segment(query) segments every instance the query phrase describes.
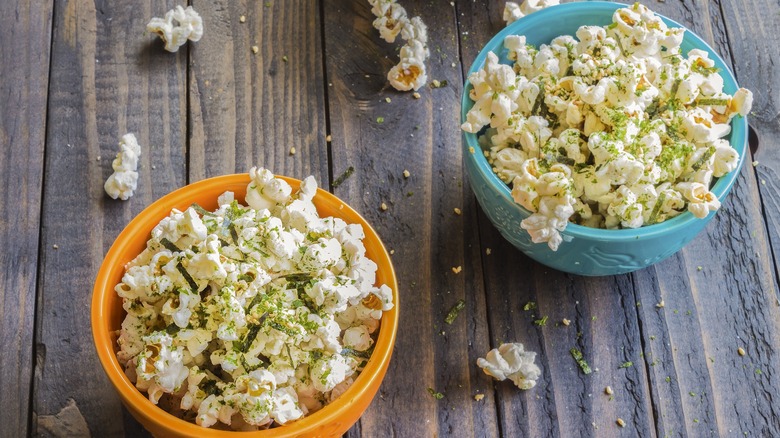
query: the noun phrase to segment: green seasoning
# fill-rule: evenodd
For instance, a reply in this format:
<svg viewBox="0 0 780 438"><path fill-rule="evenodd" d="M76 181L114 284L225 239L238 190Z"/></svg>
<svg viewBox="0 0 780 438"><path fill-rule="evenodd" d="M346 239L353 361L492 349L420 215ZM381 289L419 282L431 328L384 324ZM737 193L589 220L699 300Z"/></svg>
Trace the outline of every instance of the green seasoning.
<svg viewBox="0 0 780 438"><path fill-rule="evenodd" d="M465 308L465 302L462 298L456 302L456 303L448 312L445 318L445 322L448 324L452 324L457 317L460 312Z"/></svg>
<svg viewBox="0 0 780 438"><path fill-rule="evenodd" d="M180 260L176 266L177 269L182 275L187 282L193 292L198 292L199 289L197 284L186 269L185 269Z"/></svg>
<svg viewBox="0 0 780 438"><path fill-rule="evenodd" d="M349 166L348 170L347 168L333 183L331 187L336 188L342 184L345 180L351 176L354 171L355 170L353 166Z"/></svg>
<svg viewBox="0 0 780 438"><path fill-rule="evenodd" d="M427 390L435 399L439 400L443 398L444 396L445 395L439 392L436 392L433 388L429 387Z"/></svg>
<svg viewBox="0 0 780 438"><path fill-rule="evenodd" d="M582 370L584 374L590 374L592 371L588 364L585 360L582 353L576 348L570 348L570 352L572 356Z"/></svg>
<svg viewBox="0 0 780 438"><path fill-rule="evenodd" d="M181 252L181 249L179 248L173 243L168 239L163 237L164 238L160 239L160 243L167 249L172 252Z"/></svg>

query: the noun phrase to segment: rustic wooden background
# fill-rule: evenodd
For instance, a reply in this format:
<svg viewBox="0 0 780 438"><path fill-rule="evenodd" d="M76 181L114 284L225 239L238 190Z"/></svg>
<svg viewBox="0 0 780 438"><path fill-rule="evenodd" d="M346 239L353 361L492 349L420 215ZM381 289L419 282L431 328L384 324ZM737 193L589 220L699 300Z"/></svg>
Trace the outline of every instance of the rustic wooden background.
<svg viewBox="0 0 780 438"><path fill-rule="evenodd" d="M175 1L11 0L0 2L0 224L0 436L148 436L123 409L97 362L89 328L90 289L101 260L115 237L133 216L168 191L207 177L248 170L254 163L297 178L312 174L326 187L351 166L355 173L333 191L372 222L393 255L401 290L401 323L393 360L378 397L348 436L780 436L780 303L778 299L780 131L780 69L780 3L766 0L641 1L653 9L692 28L730 62L740 84L754 91L752 154L717 218L679 254L649 269L615 277L585 278L556 272L530 261L500 237L476 204L463 171L460 150L459 101L464 75L483 44L502 27L503 0L401 1L411 15L420 15L429 28L429 78L448 82L444 88L422 88L420 99L390 89L384 76L397 59L397 47L378 38L366 0L191 1L206 22L204 39L170 55L145 29L145 22L175 6ZM520 392L509 382L494 383L476 367L475 360L503 341L519 341L537 353L543 374L536 388ZM133 131L143 147L138 193L128 202L112 201L102 191L120 135ZM578 347L596 372L583 376L568 351ZM447 311L460 298L467 306L452 326L443 323ZM428 387L445 395L439 401L429 394ZM533 323L544 315L550 318L544 327ZM527 302L537 303L537 310L522 310Z"/></svg>

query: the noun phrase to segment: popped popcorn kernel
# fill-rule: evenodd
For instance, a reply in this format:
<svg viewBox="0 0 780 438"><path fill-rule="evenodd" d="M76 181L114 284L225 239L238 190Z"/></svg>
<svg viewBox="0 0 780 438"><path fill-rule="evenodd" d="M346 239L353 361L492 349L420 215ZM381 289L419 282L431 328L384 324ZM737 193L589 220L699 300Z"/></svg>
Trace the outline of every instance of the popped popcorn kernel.
<svg viewBox="0 0 780 438"><path fill-rule="evenodd" d="M199 41L203 34L203 24L202 19L198 13L189 5L186 9L181 6L176 6L176 8L166 12L165 17L161 18L155 17L150 20L146 27L147 31L155 33L165 42L165 50L171 52L175 52L189 40L195 42Z"/></svg>
<svg viewBox="0 0 780 438"><path fill-rule="evenodd" d="M487 353L486 358L479 358L476 363L487 374L500 381L510 379L519 388L525 390L533 388L536 384L536 380L540 377L541 371L535 362L536 353L525 350L523 344L519 343L506 343Z"/></svg>
<svg viewBox="0 0 780 438"><path fill-rule="evenodd" d="M503 19L506 23L508 25L527 15L547 7L559 4L559 0L524 0L520 6L516 2L506 1L503 13Z"/></svg>
<svg viewBox="0 0 780 438"><path fill-rule="evenodd" d="M104 185L105 192L113 199L128 200L133 194L137 187L138 176L137 167L141 151L134 134L130 133L123 136L120 140L119 146L120 150L113 161L112 166L114 172L106 181Z"/></svg>

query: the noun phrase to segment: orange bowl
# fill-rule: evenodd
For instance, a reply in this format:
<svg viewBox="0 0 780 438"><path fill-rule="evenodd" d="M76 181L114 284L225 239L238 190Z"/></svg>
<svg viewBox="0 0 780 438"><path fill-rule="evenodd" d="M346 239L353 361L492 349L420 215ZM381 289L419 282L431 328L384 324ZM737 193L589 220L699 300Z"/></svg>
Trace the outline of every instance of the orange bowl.
<svg viewBox="0 0 780 438"><path fill-rule="evenodd" d="M217 197L225 191L233 191L237 200L243 201L250 179L248 174L234 174L207 179L181 188L163 197L149 206L133 219L119 235L107 254L99 270L93 291L91 314L91 326L96 349L101 364L124 404L135 418L156 437L222 437L226 436L257 437L282 437L341 436L356 422L372 401L386 373L394 345L398 323L398 295L396 278L389 255L374 229L354 210L329 192L319 189L313 201L320 215L339 217L348 223L361 224L366 237L363 241L367 256L378 265L376 276L377 284L385 284L393 290L394 308L383 315L373 354L351 387L335 400L318 411L299 420L273 429L249 432L230 432L202 427L175 417L152 403L127 377L116 356L118 331L125 316L121 299L113 289L121 281L125 265L143 251L153 228L174 209L184 210L195 202L209 210L217 209ZM281 176L295 191L300 186L300 180Z"/></svg>

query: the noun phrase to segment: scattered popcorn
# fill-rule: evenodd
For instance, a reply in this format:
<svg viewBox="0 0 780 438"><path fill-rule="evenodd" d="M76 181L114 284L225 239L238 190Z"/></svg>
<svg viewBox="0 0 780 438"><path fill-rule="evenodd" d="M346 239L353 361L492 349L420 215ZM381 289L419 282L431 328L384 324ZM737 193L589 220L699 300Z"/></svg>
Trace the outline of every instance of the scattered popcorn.
<svg viewBox="0 0 780 438"><path fill-rule="evenodd" d="M415 91L412 95L414 99L420 99L421 97L420 93L416 92Z"/></svg>
<svg viewBox="0 0 780 438"><path fill-rule="evenodd" d="M409 178L410 176L410 172L408 170L404 170L403 173L403 177L405 178Z"/></svg>
<svg viewBox="0 0 780 438"><path fill-rule="evenodd" d="M454 213L457 215L461 215L462 213L461 209L456 207L455 209L454 207Z"/></svg>
<svg viewBox="0 0 780 438"><path fill-rule="evenodd" d="M662 222L688 210L701 219L720 207L720 202L710 190L713 180L737 169L740 154L723 138L731 132L730 119L749 113L753 101L751 92L741 88L732 96L723 93L723 80L708 53L697 49L681 54L683 28L670 28L648 8L638 3L615 11L611 26L580 26L575 37L563 35L537 48L527 44L524 35L508 35L503 42L512 65L501 64L497 56L489 52L483 68L469 76L470 96L474 103L461 127L466 132L480 134L479 141L494 172L510 187L513 200L532 214L520 223L535 243L546 243L554 251L564 241L561 234L569 222L591 227L612 229L633 228ZM521 5L506 3L506 15L511 19L559 2L555 0L528 0Z"/></svg>
<svg viewBox="0 0 780 438"><path fill-rule="evenodd" d="M755 167L759 165L759 161L753 161L752 164L753 167Z"/></svg>
<svg viewBox="0 0 780 438"><path fill-rule="evenodd" d="M503 19L506 23L508 25L527 15L547 7L557 5L559 4L559 0L525 0L520 6L516 2L506 1L503 13Z"/></svg>
<svg viewBox="0 0 780 438"><path fill-rule="evenodd" d="M365 256L363 227L332 217L320 217L312 201L318 189L313 177L305 178L297 192L266 169L251 168L246 207L238 203L230 191L218 197L219 208L213 213L194 206L182 211L174 210L153 229L145 250L127 265L122 280L115 288L127 313L119 333L117 357L131 380L155 404L166 393L174 407L203 427L222 423L243 428L262 429L286 424L318 410L346 391L370 357L382 314L394 307L392 290L385 285L375 286L377 265Z"/></svg>
<svg viewBox="0 0 780 438"><path fill-rule="evenodd" d="M52 245L53 249L57 249L60 247L56 244L54 244Z"/></svg>
<svg viewBox="0 0 780 438"><path fill-rule="evenodd" d="M486 248L486 255L491 255L492 251L492 249L490 248Z"/></svg>
<svg viewBox="0 0 780 438"><path fill-rule="evenodd" d="M571 322L569 319L563 318L562 320L562 324L565 326L569 326Z"/></svg>
<svg viewBox="0 0 780 438"><path fill-rule="evenodd" d="M480 401L484 399L485 397L485 395L483 394L477 394L474 396L474 400L476 401Z"/></svg>
<svg viewBox="0 0 780 438"><path fill-rule="evenodd" d="M382 211L386 211L388 208L387 204L383 202L382 202L380 206L380 208Z"/></svg>
<svg viewBox="0 0 780 438"><path fill-rule="evenodd" d="M387 97L384 99L386 103L391 103L391 98L389 97Z"/></svg>
<svg viewBox="0 0 780 438"><path fill-rule="evenodd" d="M620 418L619 417L616 421L616 423L620 428L625 427L626 424L624 420Z"/></svg>
<svg viewBox="0 0 780 438"><path fill-rule="evenodd" d="M740 356L744 356L746 355L746 351L741 347L739 347L737 351L739 355Z"/></svg>
<svg viewBox="0 0 780 438"><path fill-rule="evenodd" d="M532 388L536 385L536 380L541 376L541 370L534 362L536 353L524 350L524 346L520 343L506 343L501 345L498 349L494 349L487 353L486 358L479 358L476 363L487 374L500 381L507 379L512 380L517 387L524 390Z"/></svg>
<svg viewBox="0 0 780 438"><path fill-rule="evenodd" d="M458 274L462 271L462 267L460 266L456 266L458 267L452 267L452 271L454 274Z"/></svg>
<svg viewBox="0 0 780 438"><path fill-rule="evenodd" d="M246 16L245 15L241 15L239 18L240 23L245 23L246 20Z"/></svg>
<svg viewBox="0 0 780 438"><path fill-rule="evenodd" d="M295 155L296 153L296 149L295 147L291 147L289 151L290 156L291 155Z"/></svg>
<svg viewBox="0 0 780 438"><path fill-rule="evenodd" d="M137 171L138 162L141 152L135 136L131 133L122 136L119 145L120 151L112 162L113 174L109 176L104 185L105 192L113 199L127 200L132 196L137 187L138 175Z"/></svg>
<svg viewBox="0 0 780 438"><path fill-rule="evenodd" d="M251 48L252 52L255 54L257 54L259 51L259 47L257 45L253 45Z"/></svg>
<svg viewBox="0 0 780 438"><path fill-rule="evenodd" d="M614 393L612 388L610 387L612 386L606 386L604 391L606 395L612 395Z"/></svg>
<svg viewBox="0 0 780 438"><path fill-rule="evenodd" d="M423 86L427 80L425 62L429 55L429 51L427 47L427 28L419 17L408 18L405 9L394 0L369 0L373 14L377 17L372 24L379 31L382 38L389 43L393 43L399 34L406 43L400 50L400 62L389 71L387 77L389 82L396 90L403 91L416 90Z"/></svg>
<svg viewBox="0 0 780 438"><path fill-rule="evenodd" d="M329 134L328 134L325 139L327 140L325 141L329 143L332 142L332 136Z"/></svg>
<svg viewBox="0 0 780 438"><path fill-rule="evenodd" d="M657 302L656 307L659 308L663 308L665 307L665 303L663 299L658 303Z"/></svg>
<svg viewBox="0 0 780 438"><path fill-rule="evenodd" d="M153 17L147 25L147 31L157 33L165 44L165 50L171 52L175 52L189 40L195 42L199 41L203 34L203 25L202 20L198 13L190 5L185 9L181 6L176 6L176 8L167 12L164 18Z"/></svg>

